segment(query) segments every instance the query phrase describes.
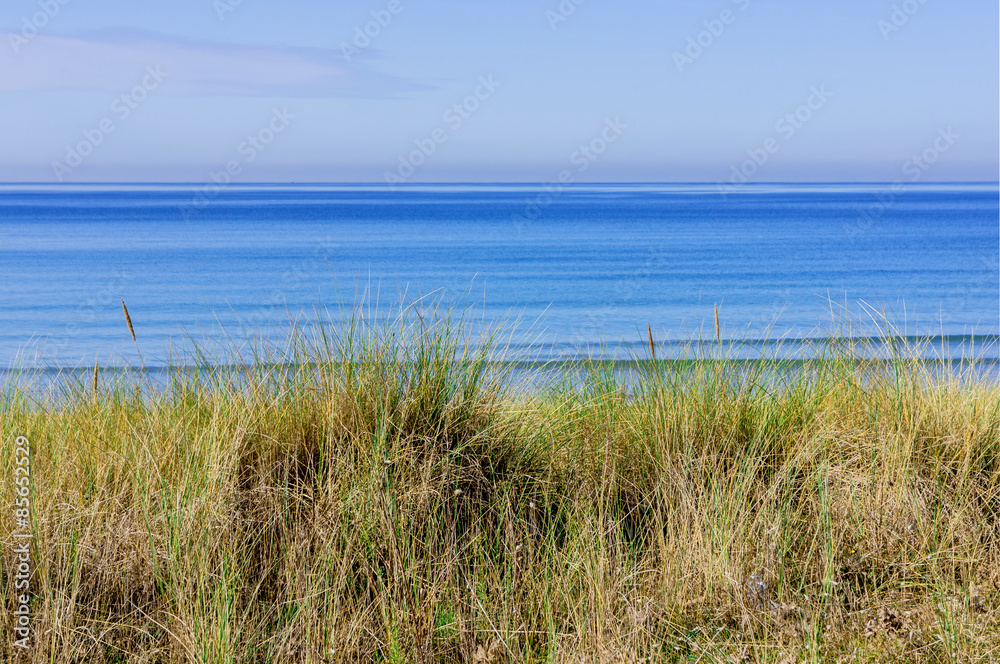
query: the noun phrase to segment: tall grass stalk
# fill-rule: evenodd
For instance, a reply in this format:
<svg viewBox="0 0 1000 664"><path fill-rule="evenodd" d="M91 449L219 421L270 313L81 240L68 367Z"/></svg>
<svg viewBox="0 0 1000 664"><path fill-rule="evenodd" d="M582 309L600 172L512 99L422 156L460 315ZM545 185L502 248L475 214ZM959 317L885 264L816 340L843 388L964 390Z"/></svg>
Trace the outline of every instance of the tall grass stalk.
<svg viewBox="0 0 1000 664"><path fill-rule="evenodd" d="M719 351L658 362L649 326L650 356L624 366L585 363L543 380L496 359L500 336L472 337L461 316L417 316L411 310L381 324L357 314L345 325L296 326L283 347L252 343L249 364L235 369L199 350L195 369L174 371L162 389L135 390L149 381L134 369L98 387L96 367L92 386L42 399L19 383L6 384L0 404L2 498L13 503L14 437L25 434L32 442L33 651L26 656L4 638L0 660L61 662L660 662L993 661L1000 656L1000 529L1000 389L989 373L930 365L900 343L882 360L844 336L819 350L815 362L739 361L716 333ZM16 594L12 512L2 512L2 634L12 634Z"/></svg>

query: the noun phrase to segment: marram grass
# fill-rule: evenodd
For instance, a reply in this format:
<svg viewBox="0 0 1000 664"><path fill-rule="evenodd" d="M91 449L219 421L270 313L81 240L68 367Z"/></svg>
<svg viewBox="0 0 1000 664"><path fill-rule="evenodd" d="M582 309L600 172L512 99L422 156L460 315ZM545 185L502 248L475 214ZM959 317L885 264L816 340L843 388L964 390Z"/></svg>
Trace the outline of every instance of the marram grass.
<svg viewBox="0 0 1000 664"><path fill-rule="evenodd" d="M449 321L401 320L373 327L359 318L343 333L300 334L281 352L262 352L244 369L203 366L171 374L169 385L155 388L142 373L83 375L71 393L45 398L9 383L0 397L2 503L14 504L14 438L27 435L32 448L32 651L14 647L14 510L2 513L0 662L582 662L988 662L1000 659L1000 462L1000 389L994 379L956 376L899 354L887 362L856 362L843 348L790 372L773 363L721 359L633 364L627 379L607 365L577 367L567 380L512 373Z"/></svg>

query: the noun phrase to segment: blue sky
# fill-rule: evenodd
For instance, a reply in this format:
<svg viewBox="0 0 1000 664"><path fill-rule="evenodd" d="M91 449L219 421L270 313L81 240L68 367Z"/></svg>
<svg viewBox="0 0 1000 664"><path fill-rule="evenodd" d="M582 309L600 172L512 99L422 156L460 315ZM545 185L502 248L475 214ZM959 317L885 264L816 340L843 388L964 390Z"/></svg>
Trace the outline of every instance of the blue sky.
<svg viewBox="0 0 1000 664"><path fill-rule="evenodd" d="M126 181L337 181L362 182L551 181L570 168L576 181L997 181L998 162L998 4L992 0L848 0L820 2L748 0L677 1L543 0L382 0L354 2L235 0L5 0L0 11L1 181Z"/></svg>

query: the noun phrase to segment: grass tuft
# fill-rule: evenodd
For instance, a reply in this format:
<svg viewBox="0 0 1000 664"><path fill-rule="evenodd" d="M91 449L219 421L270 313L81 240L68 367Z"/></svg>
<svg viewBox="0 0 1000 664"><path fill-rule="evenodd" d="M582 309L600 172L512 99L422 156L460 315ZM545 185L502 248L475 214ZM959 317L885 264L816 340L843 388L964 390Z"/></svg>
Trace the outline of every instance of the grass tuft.
<svg viewBox="0 0 1000 664"><path fill-rule="evenodd" d="M461 318L403 315L379 324L357 315L344 327L296 328L283 348L255 347L254 361L234 369L196 350L197 367L173 370L160 390L139 369L108 375L99 392L96 362L91 385L47 398L11 382L0 399L0 431L6 443L25 434L32 443L32 653L24 655L6 638L0 645L2 661L99 662L893 662L993 661L1000 656L1000 462L1000 390L989 372L925 361L900 341L884 360L841 338L811 362L740 361L720 341L716 308L717 351L680 360L657 360L650 326L650 356L620 366L584 363L534 374L497 359L498 337L472 338ZM13 634L15 602L14 514L3 511L0 632ZM15 477L13 446L5 443L0 456L3 477ZM0 493L12 505L14 484L9 480Z"/></svg>

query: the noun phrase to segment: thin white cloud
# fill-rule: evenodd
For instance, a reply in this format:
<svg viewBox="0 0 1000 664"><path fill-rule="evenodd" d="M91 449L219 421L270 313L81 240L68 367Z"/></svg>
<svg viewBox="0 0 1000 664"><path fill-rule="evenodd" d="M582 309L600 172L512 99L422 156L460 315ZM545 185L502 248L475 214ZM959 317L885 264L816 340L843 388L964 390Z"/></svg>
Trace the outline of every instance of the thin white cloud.
<svg viewBox="0 0 1000 664"><path fill-rule="evenodd" d="M162 93L200 96L337 97L387 97L425 87L404 79L380 73L363 64L348 64L338 50L330 49L218 44L185 40L134 31L106 31L82 36L37 35L15 52L6 43L0 49L0 91L121 91L130 89L141 81L148 66L166 73L169 84Z"/></svg>

